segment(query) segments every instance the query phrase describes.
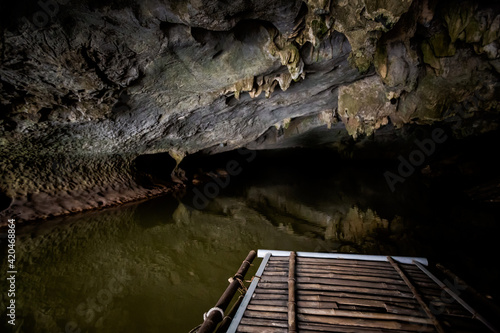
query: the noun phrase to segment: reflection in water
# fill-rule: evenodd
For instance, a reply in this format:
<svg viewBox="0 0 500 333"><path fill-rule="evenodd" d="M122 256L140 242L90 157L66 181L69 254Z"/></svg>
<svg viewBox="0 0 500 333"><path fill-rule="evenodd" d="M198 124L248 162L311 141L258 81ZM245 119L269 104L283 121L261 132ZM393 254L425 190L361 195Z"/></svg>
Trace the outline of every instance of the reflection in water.
<svg viewBox="0 0 500 333"><path fill-rule="evenodd" d="M49 221L39 225L30 225L20 228L17 241L18 291L16 297L18 304L18 332L112 332L185 332L200 323L203 313L215 303L227 285L227 278L232 276L249 250L258 248L311 251L333 251L383 254L425 256L448 264L460 273L469 272L469 280L483 284L488 292L495 293L492 282L498 277L498 269L486 272L485 260L476 255L494 249L494 233L498 232L494 216L486 210L480 211L473 207L465 207L459 202L435 202L433 196L408 182L409 190L392 195L383 185L384 178L368 174L364 179L362 171L346 169L324 179L293 180L284 176L258 174L261 181L247 179L221 194L203 211L189 208L189 195L180 202L170 197L162 197L136 204ZM2 294L2 309L6 308L6 295Z"/></svg>
<svg viewBox="0 0 500 333"><path fill-rule="evenodd" d="M377 232L388 230L389 222L379 217L370 209L363 211L356 206L346 207L333 206L326 210L323 210L291 200L281 193L287 193L287 186L278 186L270 188L250 188L248 200L253 205L274 224L292 234L301 234L313 238L317 238L332 241L329 245L338 245L333 248L323 249L329 251L333 250L344 252L348 252L356 246L365 247L367 240L374 236ZM362 252L371 252L366 247ZM361 251L357 248L356 252Z"/></svg>
<svg viewBox="0 0 500 333"><path fill-rule="evenodd" d="M18 288L18 322L22 332L62 332L67 325L72 332L77 325L82 331L97 332L166 332L185 332L200 322L201 316L218 298L226 286L228 277L232 276L250 249L263 248L317 250L327 247L324 240L289 234L272 225L260 214L247 206L243 200L222 198L213 203L213 210L190 211L181 203L171 210L173 199L165 197L140 204L48 222L41 226L28 226L19 231L17 244Z"/></svg>

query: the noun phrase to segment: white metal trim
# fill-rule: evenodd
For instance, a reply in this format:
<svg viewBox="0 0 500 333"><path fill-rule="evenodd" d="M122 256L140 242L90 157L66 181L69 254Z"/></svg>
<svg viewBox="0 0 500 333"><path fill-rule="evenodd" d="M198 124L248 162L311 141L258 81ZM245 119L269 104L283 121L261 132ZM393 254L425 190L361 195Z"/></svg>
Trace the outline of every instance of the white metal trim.
<svg viewBox="0 0 500 333"><path fill-rule="evenodd" d="M305 252L296 252L298 257L320 258L333 259L347 259L358 260L377 261L381 261L388 262L387 256L379 255L364 255L356 254L334 253L327 253ZM413 260L427 266L428 266L428 259L421 257L414 257L394 256L390 256L396 261L405 264L413 264ZM290 256L291 251L268 250L258 249L258 257L265 257L269 252L273 256Z"/></svg>
<svg viewBox="0 0 500 333"><path fill-rule="evenodd" d="M415 265L430 278L442 289L444 290L451 296L460 304L467 310L472 314L472 317L477 319L485 325L493 332L498 333L499 331L487 320L468 304L457 294L449 288L440 280L424 267L418 262L414 262Z"/></svg>
<svg viewBox="0 0 500 333"><path fill-rule="evenodd" d="M267 253L261 263L258 270L252 280L252 282L245 295L242 302L239 307L229 327L225 333L235 333L237 328L238 327L246 309L254 293L258 283L267 265L268 261L272 254L271 253Z"/></svg>

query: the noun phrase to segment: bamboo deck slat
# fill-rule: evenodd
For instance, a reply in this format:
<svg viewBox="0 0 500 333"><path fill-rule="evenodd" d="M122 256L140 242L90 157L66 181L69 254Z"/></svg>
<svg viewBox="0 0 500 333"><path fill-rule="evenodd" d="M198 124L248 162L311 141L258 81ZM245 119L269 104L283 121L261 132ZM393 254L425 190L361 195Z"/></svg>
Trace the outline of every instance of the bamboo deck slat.
<svg viewBox="0 0 500 333"><path fill-rule="evenodd" d="M443 301L443 290L416 265L405 263L375 260L348 259L307 257L291 252L289 256L268 256L265 268L261 271L255 290L242 313L239 323L233 332L282 332L291 333L342 332L346 333L381 332L401 333L418 332L469 332L483 332L484 327L456 302ZM434 314L432 309L440 309L439 314Z"/></svg>

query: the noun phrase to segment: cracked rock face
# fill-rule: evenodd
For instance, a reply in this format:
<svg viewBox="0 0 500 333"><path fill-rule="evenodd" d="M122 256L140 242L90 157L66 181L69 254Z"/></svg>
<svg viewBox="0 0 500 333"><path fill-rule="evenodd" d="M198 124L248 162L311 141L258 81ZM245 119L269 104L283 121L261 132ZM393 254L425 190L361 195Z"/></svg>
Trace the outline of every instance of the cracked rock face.
<svg viewBox="0 0 500 333"><path fill-rule="evenodd" d="M165 183L147 187L135 161L139 155L169 153L175 167L185 156L198 152L215 153L242 147L259 149L323 144L337 148L348 139L359 145L375 140L378 131L397 133L404 127L436 124L447 127L455 137L480 134L498 129L500 57L500 5L487 2L414 0L396 1L261 0L245 1L169 1L159 0L137 1L52 0L41 3L23 0L12 4L3 4L0 37L0 208L2 216L30 219L100 207L154 194L164 190ZM169 166L164 173L171 174L173 167Z"/></svg>

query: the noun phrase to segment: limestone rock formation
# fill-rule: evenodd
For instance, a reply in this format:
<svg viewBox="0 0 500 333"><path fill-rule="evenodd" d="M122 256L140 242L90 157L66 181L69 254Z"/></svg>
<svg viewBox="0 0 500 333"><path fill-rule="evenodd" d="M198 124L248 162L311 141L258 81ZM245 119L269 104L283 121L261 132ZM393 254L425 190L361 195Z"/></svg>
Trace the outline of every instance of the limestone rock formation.
<svg viewBox="0 0 500 333"><path fill-rule="evenodd" d="M182 172L175 167L186 156L200 151L215 153L242 147L265 148L328 144L338 148L345 139L359 143L375 140L376 132L383 130L396 133L406 126L443 124L458 138L498 129L500 57L500 5L486 1L388 0L335 1L331 0L225 1L220 0L200 1L154 0L142 1L48 0L39 2L22 0L1 5L0 58L0 216L27 219L61 214L118 203L164 191L169 185L151 181L137 164L137 157L147 154L170 154L172 163L165 163L165 174L172 174L175 181L182 181Z"/></svg>

